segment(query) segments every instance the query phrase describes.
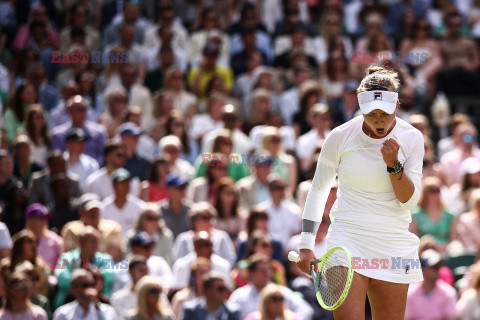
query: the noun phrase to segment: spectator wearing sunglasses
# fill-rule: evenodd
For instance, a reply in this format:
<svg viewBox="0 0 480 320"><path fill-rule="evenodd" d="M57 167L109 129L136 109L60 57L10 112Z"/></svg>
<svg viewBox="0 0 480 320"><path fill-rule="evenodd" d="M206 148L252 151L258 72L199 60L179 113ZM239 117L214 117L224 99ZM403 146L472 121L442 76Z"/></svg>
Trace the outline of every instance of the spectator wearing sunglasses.
<svg viewBox="0 0 480 320"><path fill-rule="evenodd" d="M92 317L97 319L112 320L116 319L116 314L114 308L109 305L101 303L96 300L97 292L95 281L91 272L85 269L79 269L72 272L71 283L71 291L75 299L75 300L60 307L55 311L53 319L56 320L78 320Z"/></svg>
<svg viewBox="0 0 480 320"><path fill-rule="evenodd" d="M135 287L137 294L137 308L133 310L130 315L125 318L128 320L147 320L151 319L162 320L170 320L174 318L170 311L164 307L160 298L163 290L161 281L158 277L146 275L139 280Z"/></svg>
<svg viewBox="0 0 480 320"><path fill-rule="evenodd" d="M227 298L230 290L225 283L225 281L222 275L215 272L210 272L205 275L203 279L203 287L204 297L200 297L185 303L185 307L182 315L179 319L184 320L207 320L212 318L230 320L240 320L238 308L234 305L227 302Z"/></svg>
<svg viewBox="0 0 480 320"><path fill-rule="evenodd" d="M274 284L269 284L261 291L260 296L260 306L258 311L251 313L247 316L245 320L259 320L276 319L291 320L295 320L299 319L296 314L291 311L287 308L285 303L285 299L281 290L281 286Z"/></svg>
<svg viewBox="0 0 480 320"><path fill-rule="evenodd" d="M11 319L34 320L47 320L47 313L42 308L31 303L30 299L31 289L31 282L28 276L22 273L14 273L10 277L6 287L6 292L7 292L4 306L0 310L0 319Z"/></svg>

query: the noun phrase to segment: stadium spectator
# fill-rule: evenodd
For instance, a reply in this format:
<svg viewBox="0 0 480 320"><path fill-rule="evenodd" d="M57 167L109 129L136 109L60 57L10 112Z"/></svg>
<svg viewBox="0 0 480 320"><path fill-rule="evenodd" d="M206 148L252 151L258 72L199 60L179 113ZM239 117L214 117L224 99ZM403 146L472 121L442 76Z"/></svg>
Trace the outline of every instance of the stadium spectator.
<svg viewBox="0 0 480 320"><path fill-rule="evenodd" d="M259 253L250 257L248 269L249 279L249 283L246 285L233 291L228 301L239 306L240 310L240 319L244 319L252 312L256 311L260 303L260 292L270 283L272 275L270 260L269 258ZM311 319L313 312L312 308L301 298L292 292L288 287L280 286L280 290L287 303L289 309L296 313L299 319Z"/></svg>
<svg viewBox="0 0 480 320"><path fill-rule="evenodd" d="M55 312L53 318L55 320L59 320L76 319L80 317L79 315L100 317L106 320L112 320L116 319L116 314L114 309L112 306L96 301L97 291L92 273L84 269L78 269L73 271L71 277L71 290L72 294L75 298L75 300L59 307Z"/></svg>
<svg viewBox="0 0 480 320"><path fill-rule="evenodd" d="M65 139L66 151L64 155L68 165L68 173L78 176L80 183L80 187L84 190L86 186L86 181L89 175L93 173L99 169L99 165L96 159L84 154L87 138L82 128L71 128L67 133Z"/></svg>
<svg viewBox="0 0 480 320"><path fill-rule="evenodd" d="M77 198L73 197L70 187L68 177L64 174L57 174L50 177L51 179L49 185L52 197L51 202L47 206L52 214L52 217L49 222L49 225L55 232L60 233L63 226L67 223L79 219L78 212Z"/></svg>
<svg viewBox="0 0 480 320"><path fill-rule="evenodd" d="M98 251L100 238L99 231L90 226L86 226L79 236L79 248L63 253L59 258L55 266L54 274L58 282L58 290L53 303L54 307L58 308L65 303L71 289L71 293L78 299L79 292L77 291L75 271L79 269L92 267L98 268L104 277L104 286L103 293L110 297L112 291L112 287L114 280L114 273L113 268L114 262L111 256L107 254ZM93 276L89 273L93 283L92 287L95 285L93 281ZM96 296L96 292L92 292L92 297ZM88 306L82 306L85 310L89 307ZM75 306L70 304L70 308ZM56 312L61 313L57 310Z"/></svg>
<svg viewBox="0 0 480 320"><path fill-rule="evenodd" d="M279 98L279 109L281 113L282 117L283 123L290 126L293 122L293 118L296 113L300 110L299 101L300 93L300 89L299 89L304 82L311 78L311 70L308 66L301 64L293 69L294 81L294 86L288 90L284 91Z"/></svg>
<svg viewBox="0 0 480 320"><path fill-rule="evenodd" d="M215 129L222 128L225 126L222 120L222 113L223 107L226 102L226 98L224 95L217 93L213 93L206 98L207 114L197 114L193 116L190 131L191 136L197 141L201 141L204 136L209 132Z"/></svg>
<svg viewBox="0 0 480 320"><path fill-rule="evenodd" d="M48 83L47 78L45 74L45 69L42 65L38 63L31 66L27 71L27 81L32 84L33 84L37 92L38 100L41 105L46 109L44 110L50 111L56 107L59 98L57 89L53 86Z"/></svg>
<svg viewBox="0 0 480 320"><path fill-rule="evenodd" d="M137 293L137 303L136 308L124 319L131 320L140 320L155 319L166 320L171 318L170 311L162 302L160 298L164 289L160 278L148 275L140 279L135 286L135 290Z"/></svg>
<svg viewBox="0 0 480 320"><path fill-rule="evenodd" d="M14 168L14 175L17 179L21 181L24 186L28 186L31 179L32 173L42 170L41 166L31 160L31 142L28 136L22 134L16 137L13 146Z"/></svg>
<svg viewBox="0 0 480 320"><path fill-rule="evenodd" d="M100 48L100 44L101 40L99 31L94 27L88 24L88 14L89 16L88 8L85 4L81 3L76 3L71 6L70 11L70 21L69 25L63 28L60 34L60 50L66 52L73 41L75 30L79 28L83 28L85 35L85 40L88 51L96 51Z"/></svg>
<svg viewBox="0 0 480 320"><path fill-rule="evenodd" d="M103 153L105 160L105 166L96 171L87 178L86 185L86 191L98 195L101 201L115 194L114 191L111 175L118 169L124 167L126 156L123 146L119 143L112 141L106 143ZM140 181L134 176L130 181L130 187L129 192L134 195L138 195L140 190Z"/></svg>
<svg viewBox="0 0 480 320"><path fill-rule="evenodd" d="M424 251L421 255L421 259L425 259L425 270L423 268L424 282L412 284L407 296L407 304L405 314L405 320L421 318L425 319L435 317L443 319L455 319L457 313L455 305L457 301L455 289L439 279L439 270L442 264L442 259L439 253L432 249Z"/></svg>
<svg viewBox="0 0 480 320"><path fill-rule="evenodd" d="M140 198L144 201L149 202L157 202L162 200L168 198L168 189L166 185L166 179L171 169L171 164L167 157L162 156L153 160L150 164L148 169L147 176L146 180L142 182L141 187L141 194Z"/></svg>
<svg viewBox="0 0 480 320"><path fill-rule="evenodd" d="M180 68L176 67L169 67L165 72L163 83L164 88L172 92L174 101L174 109L181 111L189 120L193 117L197 110L197 97L191 93L186 90L185 85L185 81L184 74Z"/></svg>
<svg viewBox="0 0 480 320"><path fill-rule="evenodd" d="M159 207L153 203L147 203L144 210L140 214L136 223L135 228L128 231L126 236L127 244L128 244L131 238L137 233L143 231L155 240L155 244L153 254L155 256L163 257L167 263L171 266L173 263L172 255L173 239L174 241L173 234L170 229L166 226L161 214ZM126 253L130 253L128 249Z"/></svg>
<svg viewBox="0 0 480 320"><path fill-rule="evenodd" d="M198 144L189 134L187 126L187 120L185 115L181 111L177 110L172 110L169 115L166 121L166 135L174 135L178 137L181 141L182 145L182 151L180 154L180 158L189 161L192 165L197 157L199 153L199 148Z"/></svg>
<svg viewBox="0 0 480 320"><path fill-rule="evenodd" d="M230 320L239 320L239 311L237 306L229 304L227 300L230 289L228 288L222 275L214 272L210 272L203 277L203 289L204 297L197 298L184 304L184 309L180 319L185 320L204 320L208 319L213 315L215 315Z"/></svg>
<svg viewBox="0 0 480 320"><path fill-rule="evenodd" d="M203 283L203 277L211 271L211 263L209 259L201 257L198 257L191 267L190 276L190 280L187 287L179 291L173 296L172 301L172 308L175 316L178 318L183 310L183 305L188 301L204 296Z"/></svg>
<svg viewBox="0 0 480 320"><path fill-rule="evenodd" d="M136 151L139 141L139 137L142 133L140 128L132 122L127 122L121 125L120 125L118 129L125 152L126 156L125 166L124 167L131 173L133 177L137 177L140 181L144 181L146 177L147 169L149 163L146 159L139 155Z"/></svg>
<svg viewBox="0 0 480 320"><path fill-rule="evenodd" d="M466 250L473 252L477 252L480 248L480 240L477 235L480 230L479 226L480 226L479 220L480 216L480 189L477 188L470 193L469 202L471 210L465 213L462 213L458 218L457 230L458 238L463 245Z"/></svg>
<svg viewBox="0 0 480 320"><path fill-rule="evenodd" d="M6 290L7 294L4 306L0 310L0 318L5 319L13 319L19 317L25 320L46 320L48 319L46 311L36 305L31 303L30 299L30 295L32 291L32 283L28 276L21 273L13 273L7 283Z"/></svg>
<svg viewBox="0 0 480 320"><path fill-rule="evenodd" d="M115 275L114 292L118 291L121 288L130 283L131 280L126 269L119 267L125 264L125 261L130 261L131 257L137 255L144 256L147 260L147 265L149 270L149 274L160 278L166 289L169 288L172 282L173 277L171 268L163 257L159 256L153 255L153 251L156 243L156 238L151 236L145 231L137 231L129 240L128 245L130 248L130 254L127 255L123 261L120 261L117 269Z"/></svg>
<svg viewBox="0 0 480 320"><path fill-rule="evenodd" d="M118 133L118 127L122 124L124 115L127 110L128 96L126 90L119 86L112 86L108 88L110 89L104 91L105 109L99 118L99 123L103 125L106 128L108 136L111 140Z"/></svg>
<svg viewBox="0 0 480 320"><path fill-rule="evenodd" d="M135 291L135 287L138 281L143 277L149 274L149 270L147 264L147 260L144 256L136 255L131 257L131 259L128 265L128 269L129 275L131 279L131 284L128 284L113 294L111 299L111 303L117 313L118 317L125 318L130 310L136 308L137 304L137 292Z"/></svg>
<svg viewBox="0 0 480 320"><path fill-rule="evenodd" d="M51 216L47 209L42 204L35 203L28 206L25 211L26 229L33 232L38 242L38 254L48 266L53 267L55 266L56 260L60 255L62 251L63 239L57 234L48 229L48 221Z"/></svg>
<svg viewBox="0 0 480 320"><path fill-rule="evenodd" d="M67 173L67 164L62 152L57 150L49 152L47 159L47 168L44 169L32 175L29 187L29 203L40 203L46 206L50 206L53 202L53 197L50 185L52 177L61 174L65 175L69 183L70 196L76 198L81 196L81 191L79 181L77 177Z"/></svg>
<svg viewBox="0 0 480 320"><path fill-rule="evenodd" d="M39 165L43 166L47 166L47 156L48 152L51 147L51 140L47 125L43 108L39 104L35 105L32 105L27 113L26 118L26 126L25 134L28 136L32 143L32 160Z"/></svg>
<svg viewBox="0 0 480 320"><path fill-rule="evenodd" d="M11 237L7 227L4 222L0 222L0 261L5 258L10 256L11 254L12 245L13 245Z"/></svg>
<svg viewBox="0 0 480 320"><path fill-rule="evenodd" d="M174 259L178 259L185 256L194 251L194 242L195 236L198 232L205 231L211 236L211 240L213 244L213 252L217 254L226 260L232 265L236 262L236 256L234 246L229 236L226 232L213 227L212 220L217 217L217 211L209 202L197 202L191 206L189 213L189 219L191 230L181 233L175 240L173 252Z"/></svg>
<svg viewBox="0 0 480 320"><path fill-rule="evenodd" d="M191 269L195 262L199 258L204 258L209 260L211 264L211 269L220 272L229 286L231 285L230 277L229 276L231 268L231 264L226 260L220 256L214 253L213 247L212 236L205 231L200 231L194 235L193 243L194 251L189 253L186 255L177 259L173 266L173 270L174 276L172 286L173 289L181 289L185 288L189 285L188 280L188 276Z"/></svg>
<svg viewBox="0 0 480 320"><path fill-rule="evenodd" d="M280 286L273 284L269 284L261 291L260 296L260 302L259 306L258 311L249 314L246 318L248 320L259 320L274 319L278 317L285 320L298 319L298 317L291 311L285 307L285 299L281 290Z"/></svg>
<svg viewBox="0 0 480 320"><path fill-rule="evenodd" d="M162 137L159 142L162 154L169 158L169 159L172 164L171 172L174 172L180 175L189 180L193 178L195 174L195 169L188 161L181 158L180 154L182 151L182 143L179 137L175 135L172 134Z"/></svg>
<svg viewBox="0 0 480 320"><path fill-rule="evenodd" d="M103 200L102 218L116 221L122 226L122 236L125 236L128 230L133 229L138 217L144 206L144 202L135 196L129 193L130 185L130 181L132 178L131 174L125 168L120 168L113 172L111 177L115 194Z"/></svg>
<svg viewBox="0 0 480 320"><path fill-rule="evenodd" d="M52 129L52 148L56 149L65 150L65 138L68 132L72 128L81 128L83 129L88 140L85 149L85 153L97 160L98 163L103 163L103 148L107 140L107 136L105 128L97 123L86 119L87 111L88 106L84 98L80 95L76 95L67 101L67 109L71 117L70 121L56 127Z"/></svg>
<svg viewBox="0 0 480 320"><path fill-rule="evenodd" d="M101 218L101 211L103 207L102 203L98 200L98 196L90 193L85 193L79 200L79 205L78 212L81 219L69 222L62 228L61 235L63 239L63 251L66 252L71 251L79 247L79 237L86 226L90 226L96 229L100 233L99 244L99 251L110 254L115 260L122 258L122 248L121 227L118 222Z"/></svg>

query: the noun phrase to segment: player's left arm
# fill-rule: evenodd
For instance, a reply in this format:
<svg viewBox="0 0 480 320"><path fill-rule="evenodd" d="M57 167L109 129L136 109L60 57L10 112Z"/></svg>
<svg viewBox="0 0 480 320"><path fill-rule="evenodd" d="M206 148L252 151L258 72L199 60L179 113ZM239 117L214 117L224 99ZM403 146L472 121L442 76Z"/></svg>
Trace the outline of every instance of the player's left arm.
<svg viewBox="0 0 480 320"><path fill-rule="evenodd" d="M409 157L405 162L403 172L389 175L396 196L404 209L413 209L417 204L420 196L424 149L423 136L417 136L413 150ZM388 167L393 167L398 160L398 151L401 147L395 139L388 139L383 144L381 150L384 161Z"/></svg>

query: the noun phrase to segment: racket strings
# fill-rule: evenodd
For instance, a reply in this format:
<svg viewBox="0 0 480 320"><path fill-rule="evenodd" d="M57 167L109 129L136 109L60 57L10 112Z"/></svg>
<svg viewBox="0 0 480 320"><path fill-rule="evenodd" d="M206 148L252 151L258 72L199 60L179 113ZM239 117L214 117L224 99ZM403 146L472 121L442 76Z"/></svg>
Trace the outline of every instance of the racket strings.
<svg viewBox="0 0 480 320"><path fill-rule="evenodd" d="M318 291L320 294L326 306L330 307L336 304L340 299L347 284L349 267L349 260L347 254L344 250L336 250L329 256L328 256L322 269L316 278Z"/></svg>

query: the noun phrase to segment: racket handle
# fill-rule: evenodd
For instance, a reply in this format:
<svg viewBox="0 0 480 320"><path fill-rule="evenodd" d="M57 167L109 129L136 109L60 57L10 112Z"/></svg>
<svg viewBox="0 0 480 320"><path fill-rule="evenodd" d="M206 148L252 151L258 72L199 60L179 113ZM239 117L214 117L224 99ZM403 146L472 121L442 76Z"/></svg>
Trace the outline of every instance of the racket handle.
<svg viewBox="0 0 480 320"><path fill-rule="evenodd" d="M297 263L299 259L299 255L298 253L294 251L290 251L288 254L288 257L289 261Z"/></svg>

